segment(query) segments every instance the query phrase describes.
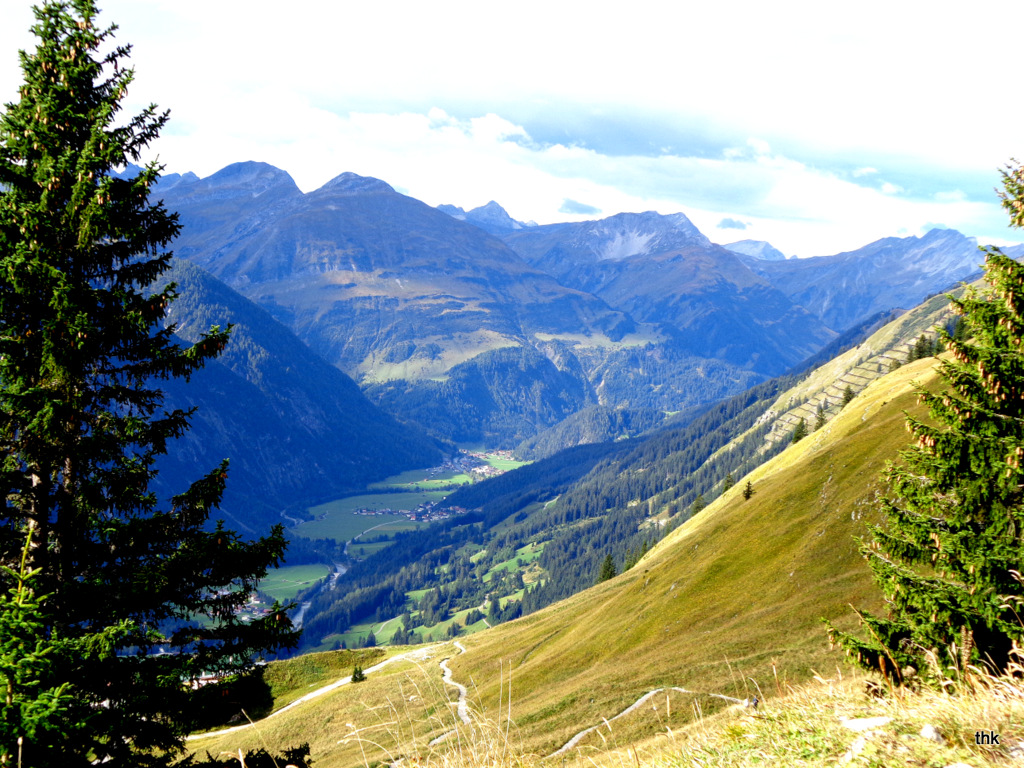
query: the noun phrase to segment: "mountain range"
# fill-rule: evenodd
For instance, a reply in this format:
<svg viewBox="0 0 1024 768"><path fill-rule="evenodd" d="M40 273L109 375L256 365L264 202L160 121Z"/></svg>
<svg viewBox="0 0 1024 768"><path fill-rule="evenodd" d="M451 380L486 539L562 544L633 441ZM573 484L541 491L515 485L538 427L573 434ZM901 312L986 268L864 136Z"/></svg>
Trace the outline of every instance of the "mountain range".
<svg viewBox="0 0 1024 768"><path fill-rule="evenodd" d="M969 281L979 275L984 258L975 239L949 229L933 229L921 237L885 238L853 251L827 256L782 260L766 260L748 256L745 261L748 266L766 279L792 301L806 308L831 328L841 329L866 316L895 308L909 309L933 294L962 281Z"/></svg>
<svg viewBox="0 0 1024 768"><path fill-rule="evenodd" d="M315 191L302 193L287 173L263 163L239 163L203 179L190 174L163 177L156 192L184 225L174 251L264 308L323 359L354 379L373 403L443 439L510 447L588 407L679 410L718 400L795 365L852 326L879 311L911 307L927 294L944 290L976 269L979 257L969 239L949 230L915 238L890 238L853 253L810 259L776 261L758 257L773 253L764 246L712 244L683 214L621 214L598 221L534 226L515 221L495 202L467 212L449 205L436 209L399 193L382 181L345 172ZM870 288L884 276L884 291Z"/></svg>

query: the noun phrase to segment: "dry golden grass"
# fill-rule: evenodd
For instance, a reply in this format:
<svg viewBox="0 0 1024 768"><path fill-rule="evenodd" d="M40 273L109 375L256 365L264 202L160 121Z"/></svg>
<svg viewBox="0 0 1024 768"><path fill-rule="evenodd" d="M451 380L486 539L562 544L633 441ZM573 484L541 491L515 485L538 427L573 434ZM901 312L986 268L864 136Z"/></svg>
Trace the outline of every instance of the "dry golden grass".
<svg viewBox="0 0 1024 768"><path fill-rule="evenodd" d="M526 749L548 755L583 728L614 716L650 689L675 686L744 699L775 677L796 684L812 678L813 669L832 668L839 655L829 651L820 620L825 617L852 630L857 622L849 604L878 609L880 597L854 541L874 515L871 503L881 468L907 443L903 410L920 411L910 382L929 378L932 361L909 365L873 384L825 427L783 453L751 475L756 492L748 502L741 498L744 481L662 542L631 571L533 615L465 639L468 653L451 662L457 679L476 681L482 705L494 707L499 669L512 665L514 685L512 717L519 724ZM656 720L635 715L614 724L619 744L635 743L661 727ZM674 694L661 712L672 711L667 726L678 730L691 718L693 698ZM725 706L720 700L697 699L704 714ZM591 734L584 744L601 745L599 734Z"/></svg>
<svg viewBox="0 0 1024 768"><path fill-rule="evenodd" d="M409 660L397 661L368 675L364 682L344 685L317 698L257 722L249 728L215 734L189 741L188 747L201 757L207 752L216 757L261 748L273 753L308 741L316 768L399 760L406 750L423 748L432 739L453 727L454 719L449 693L442 684L438 661L454 652L439 646L425 649L429 657L417 661Z"/></svg>
<svg viewBox="0 0 1024 768"><path fill-rule="evenodd" d="M348 749L328 754L313 752L315 768L401 766L405 768L540 768L544 766L610 768L745 768L768 765L789 766L1002 766L1019 765L1024 755L1024 684L1019 667L1010 675L994 677L973 669L958 682L956 695L929 689L917 691L900 689L870 694L862 674L846 675L839 668L831 678L819 676L798 687L772 680L773 688L756 710L737 705L709 715L696 698L688 704L690 723L677 727L670 726L672 701L657 697L635 714L656 728L656 735L634 743L616 722L603 721L594 742L548 760L525 749L517 726L509 718L510 702L486 715L471 708L471 723L455 727L455 718L432 715L424 722L422 714L394 696L385 705L367 708L346 726L339 743ZM978 743L974 735L978 732L999 734L999 745ZM426 734L450 733L444 742L429 745ZM422 686L411 684L409 689L422 693ZM224 754L235 755L239 748L231 747Z"/></svg>
<svg viewBox="0 0 1024 768"><path fill-rule="evenodd" d="M931 689L885 691L881 696L869 694L860 674L844 680L840 671L831 680L817 676L813 682L783 692L754 711L736 708L713 718L699 719L681 732L669 733L628 751L605 754L593 762L603 765L641 764L653 768L675 768L679 766L713 766L717 768L744 768L769 764L787 766L845 765L857 766L947 766L956 764L979 766L1018 765L1024 756L1024 688L1018 667L1012 675L994 677L975 669L963 678L958 694L951 695ZM979 732L999 734L999 745L978 743L974 735Z"/></svg>

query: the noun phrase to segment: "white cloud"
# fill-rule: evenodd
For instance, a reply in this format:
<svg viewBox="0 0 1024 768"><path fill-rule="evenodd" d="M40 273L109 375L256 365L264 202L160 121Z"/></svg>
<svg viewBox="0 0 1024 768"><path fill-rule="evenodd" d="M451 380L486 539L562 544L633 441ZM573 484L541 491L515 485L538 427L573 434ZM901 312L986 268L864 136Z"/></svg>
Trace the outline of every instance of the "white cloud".
<svg viewBox="0 0 1024 768"><path fill-rule="evenodd" d="M971 234L999 206L970 203L961 194L922 201L893 196L895 185L864 186L774 153L764 142L751 142L757 154L720 158L610 156L582 147L561 144L538 146L523 127L494 114L459 120L436 108L426 113L334 115L293 96L286 105L290 118L265 114L258 128L235 134L226 145L218 145L200 129L194 134L161 138L161 151L165 156L194 158L206 150L201 176L213 172L230 160L261 159L290 171L303 190L316 188L344 169L381 178L429 204L452 203L469 209L496 198L515 218L543 223L593 217L589 212L567 213L565 200L582 200L605 215L624 210L683 211L712 237L723 218L740 216L749 224L745 237L768 240L787 253L814 255L852 249L908 226L913 231L929 221L945 221ZM227 99L220 107L237 115L243 107ZM291 137L288 142L276 141L284 131Z"/></svg>
<svg viewBox="0 0 1024 768"><path fill-rule="evenodd" d="M812 1L670 4L639 0L616 14L602 14L590 3L522 0L514 11L473 1L340 3L323 0L212 2L205 0L105 0L101 20L119 23L118 41L133 43L137 73L128 113L155 101L172 110L172 123L156 147L171 170L209 174L233 161L256 159L282 167L307 191L346 170L382 178L431 204L450 202L470 208L496 198L518 219L564 220L563 200L581 201L608 214L621 210L683 210L710 233L726 215L751 223L746 235L804 255L833 252L940 220L969 233L996 237L1005 220L996 201L973 203L959 179L938 195L892 173L888 164L971 173L990 172L1012 156L1024 156L1019 133L1024 104L1005 95L1017 92L1014 69L993 64L994 30L1019 28L1024 22L1024 5L1017 0L993 0L952 16L927 5L864 0L855 13L838 14ZM571 126L574 116L623 120L642 138L648 116L670 125L699 125L733 149L690 157L659 135L660 157L621 156L590 150L573 134L536 143L519 115L531 110ZM0 101L14 98L19 76L15 50L30 44L31 11L25 0L0 0ZM993 104L997 118L978 116ZM827 170L833 158L846 170Z"/></svg>

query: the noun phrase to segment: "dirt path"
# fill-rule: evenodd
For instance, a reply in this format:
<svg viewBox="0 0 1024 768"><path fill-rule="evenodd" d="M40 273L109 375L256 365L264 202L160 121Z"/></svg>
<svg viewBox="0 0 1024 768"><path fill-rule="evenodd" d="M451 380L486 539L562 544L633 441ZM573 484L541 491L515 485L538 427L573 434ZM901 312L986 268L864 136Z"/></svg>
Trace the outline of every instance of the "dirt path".
<svg viewBox="0 0 1024 768"><path fill-rule="evenodd" d="M299 698L278 710L273 712L262 720L224 729L189 735L186 739L189 741L225 735L243 730L252 727L256 724L280 715L311 700L323 695L351 682L351 674L309 693ZM377 671L391 663L403 660L425 661L430 658L430 652L437 649L438 645L434 645L394 656L364 670L364 674L369 674Z"/></svg>
<svg viewBox="0 0 1024 768"><path fill-rule="evenodd" d="M733 703L746 705L748 701L718 694L711 694L692 691L677 687L653 689L642 696L634 703L616 715L578 733L560 748L547 757L554 757L564 753L576 746L587 735L596 730L603 724L612 722L633 712L658 693L668 690L694 695L708 696L725 700Z"/></svg>
<svg viewBox="0 0 1024 768"><path fill-rule="evenodd" d="M469 716L467 699L468 693L467 687L453 680L452 672L447 664L450 658L443 658L439 665L443 672L443 683L456 688L459 692L456 710L459 720L465 724L470 724L471 720ZM455 733L457 729L452 729L430 741L428 746L433 746L442 742ZM455 641L454 646L459 650L460 655L466 652L465 648L459 641Z"/></svg>

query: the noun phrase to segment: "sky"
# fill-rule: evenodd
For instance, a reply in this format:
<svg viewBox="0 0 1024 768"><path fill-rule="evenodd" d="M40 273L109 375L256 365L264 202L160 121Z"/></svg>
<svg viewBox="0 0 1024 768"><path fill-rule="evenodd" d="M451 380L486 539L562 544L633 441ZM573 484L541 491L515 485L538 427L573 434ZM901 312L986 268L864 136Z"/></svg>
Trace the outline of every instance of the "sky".
<svg viewBox="0 0 1024 768"><path fill-rule="evenodd" d="M540 223L597 219L625 211L684 212L712 241L765 240L792 257L849 251L883 237L920 236L933 227L951 227L987 243L1024 241L1024 233L1009 229L997 196L1001 168L1024 153L1024 119L1014 38L1024 26L1024 2L872 2L646 2L616 3L521 0L515 3L384 0L99 0L101 22L118 24L117 42L131 44L136 77L125 104L126 115L153 103L171 111L171 121L151 148L168 173L192 171L203 178L236 161L259 160L286 170L307 193L346 171L381 179L423 202L474 208L495 199L515 219ZM0 0L0 102L14 101L21 81L17 50L35 46L29 2Z"/></svg>

